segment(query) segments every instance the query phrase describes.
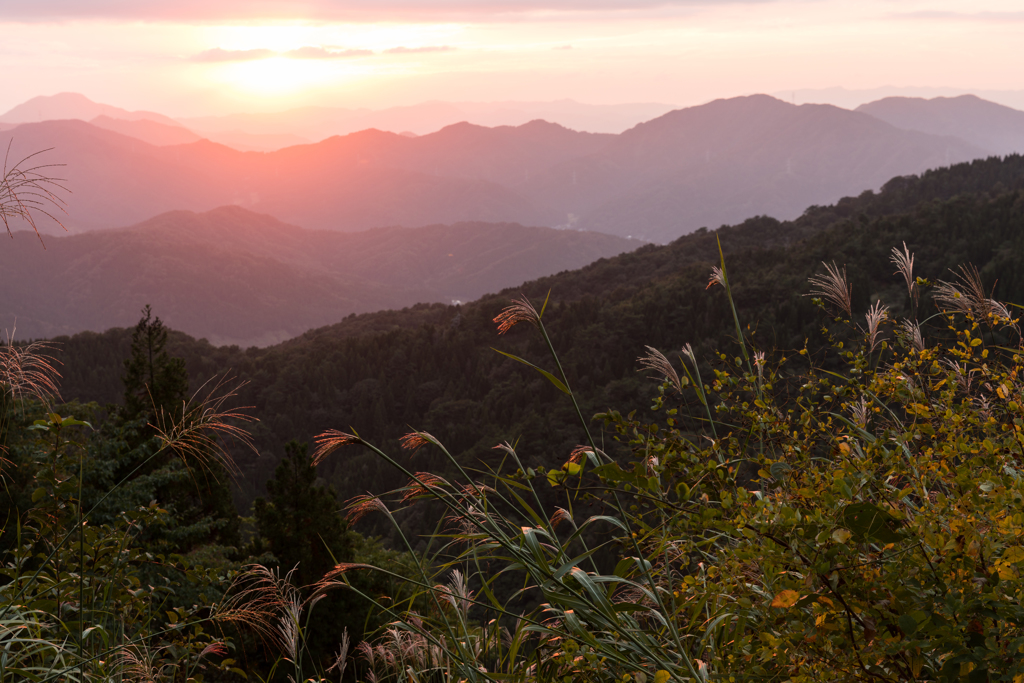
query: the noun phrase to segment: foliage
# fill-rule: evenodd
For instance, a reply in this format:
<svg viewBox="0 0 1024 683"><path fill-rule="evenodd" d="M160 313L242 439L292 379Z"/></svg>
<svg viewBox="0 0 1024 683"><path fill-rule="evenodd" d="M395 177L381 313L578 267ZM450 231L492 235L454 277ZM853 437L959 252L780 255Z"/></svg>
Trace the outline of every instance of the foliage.
<svg viewBox="0 0 1024 683"><path fill-rule="evenodd" d="M16 439L10 448L21 470L27 470L32 504L23 509L13 508L4 529L8 548L0 568L0 629L5 647L0 680L73 681L106 680L126 674L155 681L200 680L216 672L228 672L232 666L224 640L215 634L216 605L231 571L197 566L188 557L153 554L140 541L148 531L167 524L171 515L156 503L125 509L109 522L94 524L91 517L103 500L87 507L83 494L89 423L22 398L16 408Z"/></svg>
<svg viewBox="0 0 1024 683"><path fill-rule="evenodd" d="M731 310L720 289L704 292L706 273L719 261L716 237L720 237L732 272L745 274L734 285L733 298L740 318L761 347L797 348L808 338L812 352L822 348L817 311L809 299L796 296L823 261L847 264L854 306L863 311L878 298L893 302L893 315L907 315L888 249L904 242L915 252L917 269L939 276L961 263L974 262L1002 299L1024 301L1024 277L1017 265L1022 249L1024 158L1012 157L973 162L889 182L882 191L844 199L829 207L814 207L792 223L757 216L740 225L686 235L668 246L654 246L523 285L521 292L538 302L552 291L544 319L558 330L554 343L585 415L628 404L646 415L655 390L635 372L635 358L645 345L666 348L689 339L700 362L736 339ZM362 435L392 453L410 424L442 436L461 462L494 461L493 444L515 436L528 467L548 463L586 438L571 408L559 391L527 367L508 363L490 349L495 345L492 321L513 291L456 307L437 304L355 317L269 349L217 347L171 332L167 350L184 359L195 386L230 369L247 383L239 398L263 418L252 434L264 459L233 453L242 471L236 501L244 514L272 476L288 439L308 441L327 428L354 425ZM86 333L61 340L65 393L83 400L118 400L121 385L112 382L128 344L129 331ZM344 498L403 485L401 478L366 451L356 451L341 461L328 460L317 471ZM540 340L515 328L506 335L502 348L539 365L549 352ZM435 520L414 508L402 520L415 535L429 533ZM425 451L415 468L440 468L452 475L445 460ZM360 527L399 541L379 520L369 519ZM616 458L623 451L604 443Z"/></svg>
<svg viewBox="0 0 1024 683"><path fill-rule="evenodd" d="M145 413L176 415L189 395L189 378L182 359L170 356L166 348L168 333L159 317L154 318L148 304L142 311L142 317L137 324L132 335L131 356L124 361L124 411L128 418L135 418Z"/></svg>
<svg viewBox="0 0 1024 683"><path fill-rule="evenodd" d="M690 346L682 349L682 372L654 348L640 361L664 379L653 407L662 417L656 423L611 411L599 416L632 451L627 464L610 459L593 441L576 449L560 469L525 468L511 445L502 446L514 471L472 475L461 469L459 481L408 469L381 450L376 453L409 478L398 500L434 499L447 509L447 530L434 536L444 547L421 567L420 587L433 610L394 612L394 626L440 680L755 680L1016 681L1024 678L1024 611L1020 608L1024 487L1024 352L1019 328L1006 306L990 298L976 269L962 268L955 279L933 283L914 274L912 253L893 249L894 264L904 279L911 310L929 290L939 310L925 319L895 319L881 302L869 308L861 325L845 318L849 283L837 267L811 279L820 307L836 302L839 316L823 329L832 350L830 360L802 349L773 357L739 328L737 354L720 353L707 380ZM549 339L540 312L523 299L495 319L505 328L529 320ZM366 440L347 432L325 432L319 455ZM352 512L377 511L396 522L384 498L368 496L354 502ZM564 507L545 508L537 491L546 486L564 492ZM407 436L408 446L433 445L459 466L434 437L421 431ZM494 591L499 576L516 575L521 589L510 597ZM571 397L567 376L553 353L557 372L542 374ZM733 300L724 259L711 278ZM371 673L399 678L409 672L379 667L367 651ZM540 593L540 606L522 611L515 606L529 593ZM605 506L601 515L579 511L584 500ZM588 541L590 527L601 527L598 546Z"/></svg>

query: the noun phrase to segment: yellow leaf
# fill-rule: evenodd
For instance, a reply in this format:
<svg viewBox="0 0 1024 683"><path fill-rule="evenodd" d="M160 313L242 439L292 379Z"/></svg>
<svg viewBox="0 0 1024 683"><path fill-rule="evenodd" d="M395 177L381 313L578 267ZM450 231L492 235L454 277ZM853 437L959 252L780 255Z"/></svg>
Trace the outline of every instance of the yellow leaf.
<svg viewBox="0 0 1024 683"><path fill-rule="evenodd" d="M772 607L787 608L791 607L800 599L800 595L797 591L788 589L782 591L775 596L771 604Z"/></svg>
<svg viewBox="0 0 1024 683"><path fill-rule="evenodd" d="M1024 547L1014 546L1006 549L1003 553L1001 559L1005 562L1013 564L1018 564L1024 562Z"/></svg>
<svg viewBox="0 0 1024 683"><path fill-rule="evenodd" d="M838 543L842 544L851 538L852 534L851 532L845 529L840 529L835 530L832 534L832 538Z"/></svg>
<svg viewBox="0 0 1024 683"><path fill-rule="evenodd" d="M670 673L666 670L660 670L655 673L654 679L654 683L667 683L670 679Z"/></svg>

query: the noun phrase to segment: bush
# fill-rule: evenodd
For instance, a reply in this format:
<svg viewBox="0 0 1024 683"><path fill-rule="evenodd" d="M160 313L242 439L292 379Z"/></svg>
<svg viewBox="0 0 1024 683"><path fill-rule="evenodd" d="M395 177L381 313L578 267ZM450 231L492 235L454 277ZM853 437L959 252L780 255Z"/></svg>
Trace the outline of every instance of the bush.
<svg viewBox="0 0 1024 683"><path fill-rule="evenodd" d="M633 454L619 462L592 440L574 451L560 469L524 468L513 445L503 444L507 467L471 473L430 434L415 431L403 441L410 448L437 447L459 475L456 479L408 470L401 459L373 449L410 479L394 496L364 496L349 506L353 516L378 511L400 529L388 500L405 506L426 498L446 511L415 581L424 601L416 611L379 604L395 621L375 647L363 646L362 666L370 680L676 681L821 680L1019 681L1024 674L1024 613L1021 609L1024 517L1024 360L1019 329L1008 308L988 297L976 270L963 267L952 281L932 283L914 275L912 254L893 249L894 264L904 277L913 318L896 322L879 302L855 325L845 271L832 266L811 281L818 305L832 312L823 331L832 345L828 355L760 350L733 312L738 352L719 354L705 364L684 346L679 367L652 348L639 361L662 381L653 423L612 411L597 416ZM529 321L552 348L540 312L523 299L498 316L502 330ZM372 447L356 434L328 431L319 438L318 460L347 444ZM553 372L536 368L575 402L553 350ZM357 567L341 565L325 578L325 585L343 583ZM541 502L549 488L561 491L565 502L551 510ZM710 281L731 291L724 260ZM934 304L937 312L922 320L916 313Z"/></svg>

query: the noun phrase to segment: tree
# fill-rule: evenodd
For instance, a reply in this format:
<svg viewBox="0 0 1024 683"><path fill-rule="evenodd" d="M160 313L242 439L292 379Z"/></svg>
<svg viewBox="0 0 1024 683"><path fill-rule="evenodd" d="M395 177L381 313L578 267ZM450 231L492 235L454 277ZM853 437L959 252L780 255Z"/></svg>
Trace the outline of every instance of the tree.
<svg viewBox="0 0 1024 683"><path fill-rule="evenodd" d="M131 357L125 361L124 390L125 416L130 419L141 416L145 412L153 411L156 416L165 414L172 418L181 412L181 407L188 397L188 376L183 359L171 357L165 349L168 333L159 317L152 317L151 307L147 304L142 311L143 315L136 326L132 338Z"/></svg>
<svg viewBox="0 0 1024 683"><path fill-rule="evenodd" d="M286 444L284 457L277 467L274 478L267 483L269 499L257 498L254 507L257 526L260 535L278 561L282 575L295 567L293 583L307 588L320 579L338 563L352 561L354 534L347 533L347 523L338 513L339 506L333 489L316 485L317 475L308 455L308 445L292 440ZM304 631L309 635L306 646L314 659L322 661L330 655L341 639L344 628L361 633L367 606L356 606L351 595L334 590L314 611Z"/></svg>
<svg viewBox="0 0 1024 683"><path fill-rule="evenodd" d="M216 457L200 458L201 462L186 461L162 450L152 425L157 424L163 429L181 420L189 400L189 380L183 359L171 356L166 349L168 330L147 304L132 336L131 356L125 360L123 419L107 426L119 436L106 442L108 453L100 459L115 466L111 469L114 483L128 477L131 481L112 504L136 500L142 502L156 499L163 505L174 508L173 522L160 530L150 530L148 538L153 548L168 552L187 552L203 544L235 545L238 541L238 518L232 503L226 468Z"/></svg>
<svg viewBox="0 0 1024 683"><path fill-rule="evenodd" d="M339 506L332 488L316 485L317 473L310 461L307 444L292 440L285 446L285 456L277 467L274 478L267 483L269 499L257 498L254 509L259 532L286 572L297 565L296 580L303 585L311 584L320 578L338 562L348 559L351 544L346 535L347 525L338 512Z"/></svg>

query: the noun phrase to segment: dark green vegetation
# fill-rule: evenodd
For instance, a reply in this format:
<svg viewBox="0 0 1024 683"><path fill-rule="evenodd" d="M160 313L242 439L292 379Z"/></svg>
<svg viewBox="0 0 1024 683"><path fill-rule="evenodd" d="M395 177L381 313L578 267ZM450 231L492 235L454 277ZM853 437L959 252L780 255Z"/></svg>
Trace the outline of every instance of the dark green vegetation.
<svg viewBox="0 0 1024 683"><path fill-rule="evenodd" d="M324 429L353 427L369 440L388 448L412 427L433 433L466 462L491 459L495 443L521 438L520 451L527 463L549 462L584 440L571 408L543 378L493 352L494 346L536 361L546 352L540 343L518 330L498 339L491 319L520 291L539 304L552 292L545 318L585 416L624 404L642 409L654 391L637 369L636 359L647 345L669 349L691 342L700 358L736 337L720 291L705 291L708 270L717 260L719 238L735 280L734 294L741 319L749 323L751 337L766 348L793 349L820 343L820 313L806 296L808 279L826 261L847 264L855 302L862 310L877 298L890 299L900 286L893 283L889 249L904 242L917 256L917 272L933 279L949 279L948 269L965 262L975 263L1001 299L1024 300L1024 275L1017 266L1022 254L1024 159L1014 156L963 164L915 178L894 178L880 193L845 199L831 207L812 207L799 220L783 223L763 217L717 231L686 236L664 247L651 246L458 307L436 305L357 316L268 349L218 348L173 334L168 347L185 360L194 386L228 370L249 383L240 390L239 401L261 419L253 430L262 458L238 454L242 470L236 502L245 512L275 469L288 439L309 440ZM119 367L128 350L126 330L60 338L64 397L115 403L120 396ZM370 454L353 452L319 470L344 499L365 491L391 488L398 480ZM430 523L409 519L410 530L422 531ZM419 469L436 464L427 459L414 464Z"/></svg>
<svg viewBox="0 0 1024 683"><path fill-rule="evenodd" d="M64 397L105 403L54 405L42 347L4 346L0 438L6 463L5 575L0 620L11 674L43 680L100 680L124 674L153 680L228 679L239 664L253 677L304 680L326 675L337 645L374 633L352 673L402 680L412 671L441 680L625 680L703 680L720 675L755 680L1015 680L1022 646L1020 515L1011 511L1023 501L1020 327L992 297L1024 301L1024 276L1017 274L1024 221L1024 159L1015 155L891 181L881 192L811 209L790 224L760 217L523 285L524 299L507 308L509 292L458 307L430 306L350 318L269 349L217 348L168 331L147 309L136 328L60 339ZM360 529L385 534L401 554L355 533L340 519L331 485L352 501L352 515L374 512ZM245 423L224 401L253 405L256 459L236 439ZM217 398L211 379L230 370L248 382L235 397ZM226 467L240 465L235 502L252 519L241 520L228 503ZM555 373L548 378L494 350L495 346ZM185 368L191 387L214 395L203 402L186 397ZM682 366L651 348L681 348ZM397 488L395 513L375 494ZM970 261L979 271L948 269Z"/></svg>
<svg viewBox="0 0 1024 683"><path fill-rule="evenodd" d="M332 591L313 606L314 583L339 562L369 562L390 566L397 577L407 573L408 559L348 529L333 490L318 479L303 446L293 441L268 488L269 498L256 500L254 519L242 520L233 507L229 488L234 465L219 446L231 438L247 441L234 422L245 417L223 410L224 386L213 386L190 398L185 364L167 351L168 331L148 307L129 337L130 353L122 362L123 404L102 409L95 404L57 404L51 348L46 342L0 346L0 448L3 482L0 509L6 520L0 543L0 635L5 656L0 661L0 680L50 681L131 679L189 681L236 679L242 670L269 680L284 680L274 664L282 650L320 670L326 668L342 638L358 640L381 625L368 602L349 591ZM352 583L357 591L400 599L403 589L388 578L366 575ZM276 614L288 605L294 624ZM254 586L265 602L253 604Z"/></svg>

